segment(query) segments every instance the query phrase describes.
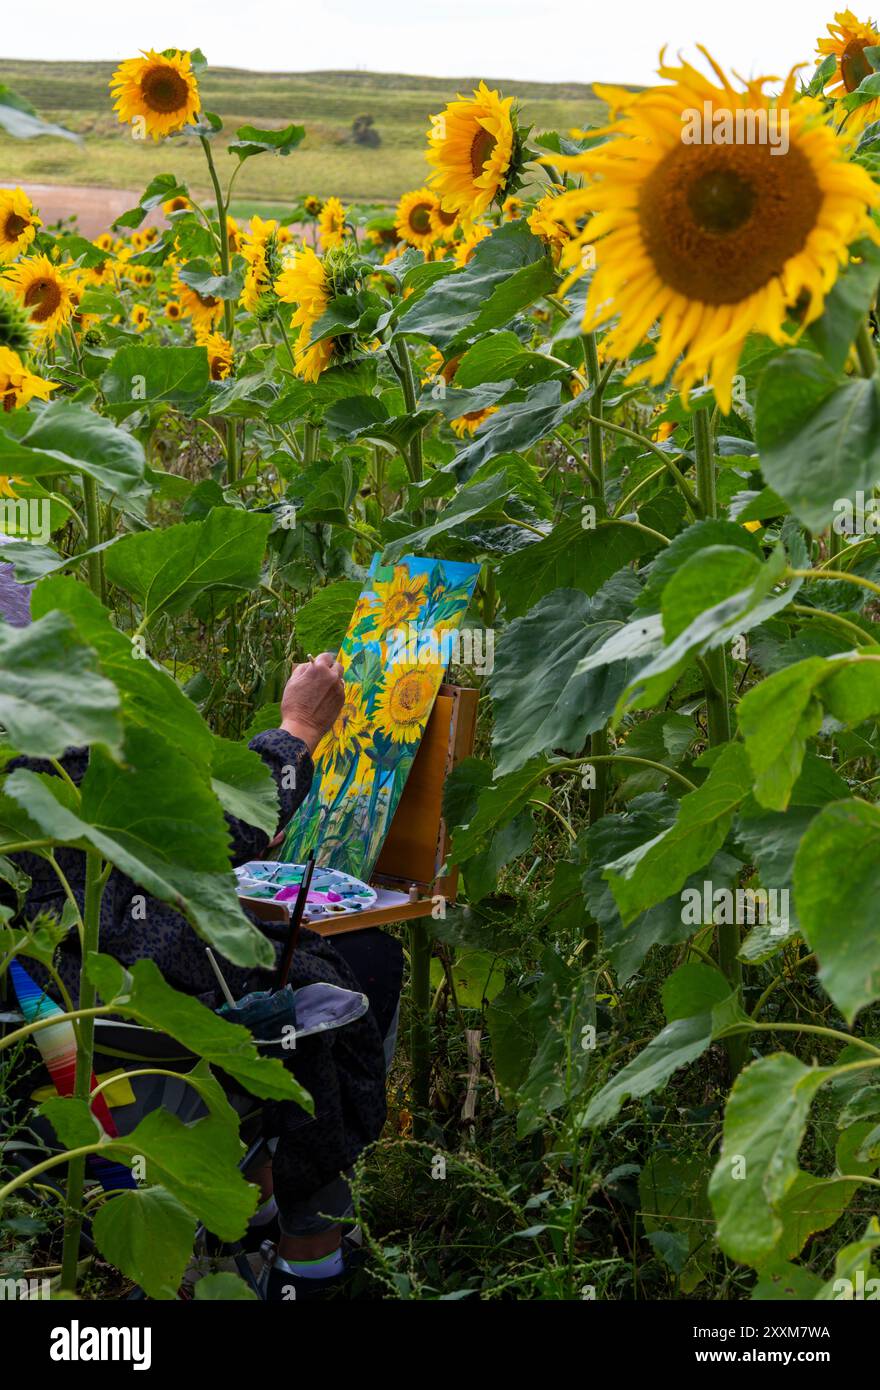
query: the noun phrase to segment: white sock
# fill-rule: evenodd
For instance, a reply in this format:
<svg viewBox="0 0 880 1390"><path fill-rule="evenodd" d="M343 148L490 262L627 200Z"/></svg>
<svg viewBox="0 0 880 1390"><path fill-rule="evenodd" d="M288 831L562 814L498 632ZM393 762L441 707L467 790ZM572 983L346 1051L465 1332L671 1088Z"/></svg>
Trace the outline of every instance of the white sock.
<svg viewBox="0 0 880 1390"><path fill-rule="evenodd" d="M344 1272L344 1263L341 1246L328 1255L319 1259L308 1261L286 1260L277 1256L273 1265L273 1269L292 1274L309 1279L320 1279L333 1277Z"/></svg>

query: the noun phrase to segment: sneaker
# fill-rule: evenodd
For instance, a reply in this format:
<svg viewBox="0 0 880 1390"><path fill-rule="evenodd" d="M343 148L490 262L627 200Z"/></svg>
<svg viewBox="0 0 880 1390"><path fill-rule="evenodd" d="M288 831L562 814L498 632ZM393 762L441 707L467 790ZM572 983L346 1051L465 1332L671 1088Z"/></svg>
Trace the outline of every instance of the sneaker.
<svg viewBox="0 0 880 1390"><path fill-rule="evenodd" d="M279 1268L275 1262L276 1251L264 1250L264 1267L258 1282L265 1301L290 1301L344 1297L347 1287L356 1271L364 1262L367 1253L361 1247L351 1244L344 1237L342 1247L344 1269L333 1276L320 1279L306 1278L291 1271Z"/></svg>

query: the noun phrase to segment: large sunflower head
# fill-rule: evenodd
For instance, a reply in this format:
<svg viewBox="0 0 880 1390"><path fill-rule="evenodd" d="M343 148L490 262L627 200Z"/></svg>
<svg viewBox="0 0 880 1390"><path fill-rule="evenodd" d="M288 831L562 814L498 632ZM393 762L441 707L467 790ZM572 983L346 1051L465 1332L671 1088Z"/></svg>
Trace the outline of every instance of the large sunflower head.
<svg viewBox="0 0 880 1390"><path fill-rule="evenodd" d="M395 230L399 239L414 247L424 250L431 246L434 239L432 213L439 204L436 195L429 189L423 188L404 194L397 206L395 217Z"/></svg>
<svg viewBox="0 0 880 1390"><path fill-rule="evenodd" d="M374 582L373 587L380 605L375 618L375 626L381 634L417 619L424 605L426 596L425 591L428 577L426 573L411 573L406 565L397 565L391 580Z"/></svg>
<svg viewBox="0 0 880 1390"><path fill-rule="evenodd" d="M20 187L13 189L0 189L0 263L9 262L27 250L36 235L36 230L41 224L41 220L36 214L29 199Z"/></svg>
<svg viewBox="0 0 880 1390"><path fill-rule="evenodd" d="M585 248L596 265L586 303L584 325L587 329L618 319L604 343L607 353L622 360L634 353L655 321L661 324L655 352L629 378L660 383L674 367L674 381L684 392L708 375L722 410L730 410L733 377L746 336L755 330L784 343L788 310L799 302L801 327L817 318L854 240L876 234L867 210L880 202L880 194L865 170L849 161L850 143L827 124L821 102L808 97L796 101L793 72L775 102L764 92L765 77L737 91L707 54L719 86L689 65L659 68L669 83L635 95L609 129L618 137L575 157L554 157L554 164L588 175L588 186L559 196L555 211L574 235L562 254L573 280L586 271Z"/></svg>
<svg viewBox="0 0 880 1390"><path fill-rule="evenodd" d="M200 97L189 53L171 49L161 53L142 50L142 57L124 61L112 76L109 86L120 123L127 125L141 119L145 129L156 141L196 121L200 107Z"/></svg>
<svg viewBox="0 0 880 1390"><path fill-rule="evenodd" d="M71 317L75 306L73 297L74 283L44 255L22 259L7 271L7 282L18 298L27 313L34 332L41 339L53 339Z"/></svg>
<svg viewBox="0 0 880 1390"><path fill-rule="evenodd" d="M429 145L426 158L434 170L429 179L445 212L473 218L485 212L493 202L502 200L517 171L518 155L518 138L512 98L502 99L497 91L490 91L482 81L471 98L459 98L446 106L444 111L433 117L428 135Z"/></svg>
<svg viewBox="0 0 880 1390"><path fill-rule="evenodd" d="M318 223L321 241L321 247L324 252L342 243L346 235L345 216L345 210L340 200L335 197L331 197L324 203L318 218Z"/></svg>
<svg viewBox="0 0 880 1390"><path fill-rule="evenodd" d="M860 22L850 10L835 13L835 23L827 25L829 37L818 39L817 49L822 58L832 55L838 60L836 72L828 87L829 95L840 98L856 90L873 69L865 54L865 49L880 46L880 33L872 22ZM857 131L878 118L880 111L880 100L874 100L861 105L846 117L846 128Z"/></svg>
<svg viewBox="0 0 880 1390"><path fill-rule="evenodd" d="M57 388L58 383L43 379L29 371L16 353L5 347L0 346L0 410L7 412L24 405L34 398L48 400L51 391Z"/></svg>
<svg viewBox="0 0 880 1390"><path fill-rule="evenodd" d="M313 345L311 341L312 329L330 302L331 290L323 262L310 247L302 247L280 274L274 287L280 301L296 306L291 319L291 326L299 329L295 347L296 375L307 381L315 381L330 362L334 345L332 339L324 339Z"/></svg>
<svg viewBox="0 0 880 1390"><path fill-rule="evenodd" d="M435 698L442 673L438 666L402 662L393 664L388 668L377 696L374 717L374 727L396 743L415 743L421 738Z"/></svg>

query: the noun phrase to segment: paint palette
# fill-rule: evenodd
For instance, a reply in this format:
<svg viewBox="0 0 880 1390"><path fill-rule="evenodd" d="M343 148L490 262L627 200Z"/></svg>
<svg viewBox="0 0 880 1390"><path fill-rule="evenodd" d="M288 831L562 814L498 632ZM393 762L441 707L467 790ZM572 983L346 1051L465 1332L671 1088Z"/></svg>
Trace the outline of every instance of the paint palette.
<svg viewBox="0 0 880 1390"><path fill-rule="evenodd" d="M376 891L361 881L339 870L315 867L306 903L303 921L327 920L335 916L361 911L375 903L377 896ZM267 861L251 861L235 869L238 896L246 898L270 901L293 907L307 866L302 864Z"/></svg>

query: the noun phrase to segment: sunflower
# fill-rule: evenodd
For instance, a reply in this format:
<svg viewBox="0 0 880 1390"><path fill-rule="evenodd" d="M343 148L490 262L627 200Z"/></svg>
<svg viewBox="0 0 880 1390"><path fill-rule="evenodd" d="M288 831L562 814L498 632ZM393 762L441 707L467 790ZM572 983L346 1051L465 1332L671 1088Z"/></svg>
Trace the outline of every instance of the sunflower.
<svg viewBox="0 0 880 1390"><path fill-rule="evenodd" d="M460 219L458 213L444 211L438 200L431 213L432 232L435 239L448 244L454 240Z"/></svg>
<svg viewBox="0 0 880 1390"><path fill-rule="evenodd" d="M315 218L320 215L323 205L321 199L314 195L308 195L304 200L304 209L309 216Z"/></svg>
<svg viewBox="0 0 880 1390"><path fill-rule="evenodd" d="M431 348L423 370L420 384L424 386L436 382L438 378L442 378L447 385L451 384L461 360L461 354L456 355L446 361L443 354L439 349Z"/></svg>
<svg viewBox="0 0 880 1390"><path fill-rule="evenodd" d="M840 99L857 89L864 78L870 75L873 70L864 53L864 49L880 45L880 33L872 23L859 21L850 10L835 13L835 23L827 26L830 37L817 40L817 51L823 58L832 55L837 59L837 69L827 94ZM858 131L871 122L877 120L880 113L880 98L864 104L845 116L847 129Z"/></svg>
<svg viewBox="0 0 880 1390"><path fill-rule="evenodd" d="M506 199L502 205L502 213L505 220L510 221L517 220L522 216L525 205L519 197L512 195Z"/></svg>
<svg viewBox="0 0 880 1390"><path fill-rule="evenodd" d="M213 330L223 314L223 305L221 300L214 297L201 294L175 276L174 285L183 313L191 317L195 329Z"/></svg>
<svg viewBox="0 0 880 1390"><path fill-rule="evenodd" d="M557 258L562 248L571 236L570 231L557 215L558 201L558 190L545 194L535 206L527 219L530 230L547 244Z"/></svg>
<svg viewBox="0 0 880 1390"><path fill-rule="evenodd" d="M331 196L323 205L318 222L322 248L324 252L342 243L346 235L345 220L345 211L340 199Z"/></svg>
<svg viewBox="0 0 880 1390"><path fill-rule="evenodd" d="M167 301L164 307L164 313L165 317L172 321L179 321L183 316L183 310L179 300L172 299Z"/></svg>
<svg viewBox="0 0 880 1390"><path fill-rule="evenodd" d="M74 286L60 268L54 265L45 255L22 259L10 268L7 275L8 283L27 311L33 328L39 337L53 339L70 318L74 308L72 293Z"/></svg>
<svg viewBox="0 0 880 1390"><path fill-rule="evenodd" d="M41 378L28 371L16 353L5 347L0 346L0 406L4 412L9 412L18 407L25 405L34 398L48 400L50 392L57 388L58 384ZM10 490L4 495L15 496ZM1 478L0 485L5 481ZM0 495L3 495L1 486Z"/></svg>
<svg viewBox="0 0 880 1390"><path fill-rule="evenodd" d="M431 216L432 211L438 204L437 196L426 187L403 195L398 204L395 217L395 229L398 237L413 247L424 250L430 246L434 238Z"/></svg>
<svg viewBox="0 0 880 1390"><path fill-rule="evenodd" d="M356 602L350 622L350 631L356 631L363 623L369 626L363 626L360 635L363 636L373 628L377 614L375 602L369 595L362 594Z"/></svg>
<svg viewBox="0 0 880 1390"><path fill-rule="evenodd" d="M226 224L227 234L227 243L230 254L235 254L240 252L242 235L239 225L234 217L227 214Z"/></svg>
<svg viewBox="0 0 880 1390"><path fill-rule="evenodd" d="M483 224L466 227L463 238L454 245L454 259L459 266L466 266L472 258L475 249L479 242L491 235L492 228Z"/></svg>
<svg viewBox="0 0 880 1390"><path fill-rule="evenodd" d="M210 376L212 380L217 381L225 379L232 373L233 363L233 349L228 339L219 333L211 333L198 336L199 345L207 349Z"/></svg>
<svg viewBox="0 0 880 1390"><path fill-rule="evenodd" d="M502 99L497 91L490 91L482 81L471 98L460 98L448 104L442 113L431 118L432 124L428 133L429 147L426 157L435 170L428 182L437 190L443 211L474 217L484 212L495 201L501 199L511 178L517 141L511 98Z"/></svg>
<svg viewBox="0 0 880 1390"><path fill-rule="evenodd" d="M374 715L374 728L385 734L393 741L399 743L413 743L420 739L435 698L438 686L439 667L413 663L397 663L387 670L377 697Z"/></svg>
<svg viewBox="0 0 880 1390"><path fill-rule="evenodd" d="M143 332L146 328L150 326L150 311L148 306L141 304L135 304L132 308L130 317L133 325L138 332Z"/></svg>
<svg viewBox="0 0 880 1390"><path fill-rule="evenodd" d="M249 264L240 303L249 314L257 311L261 297L272 288L272 277L267 262L267 257L277 241L280 228L278 222L273 219L263 220L255 214L251 219L248 231L240 236L240 253Z"/></svg>
<svg viewBox="0 0 880 1390"><path fill-rule="evenodd" d="M295 352L296 364L296 375L307 381L316 381L331 360L334 345L332 339L324 339L312 346L311 330L328 305L331 295L323 262L310 247L302 247L279 276L275 288L280 301L298 306L291 320L291 326L299 329Z"/></svg>
<svg viewBox="0 0 880 1390"><path fill-rule="evenodd" d="M316 748L313 759L316 764L322 759L333 761L344 759L349 752L359 748L361 742L369 742L372 732L360 684L352 682L345 685L343 705L333 725Z"/></svg>
<svg viewBox="0 0 880 1390"><path fill-rule="evenodd" d="M36 234L36 230L41 224L41 220L36 214L29 199L20 187L13 189L0 189L0 263L11 261L28 248Z"/></svg>
<svg viewBox="0 0 880 1390"><path fill-rule="evenodd" d="M428 577L426 573L418 574L411 573L406 565L394 566L393 579L386 581L377 581L372 585L381 606L376 610L376 626L379 632L384 633L418 617L425 600L424 592Z"/></svg>
<svg viewBox="0 0 880 1390"><path fill-rule="evenodd" d="M249 313L256 313L260 305L261 300L272 288L272 279L267 266L264 252L259 252L250 263L247 270L241 298L242 307Z"/></svg>
<svg viewBox="0 0 880 1390"><path fill-rule="evenodd" d="M99 235L94 241L94 245L99 249L108 253L118 251L119 247L118 240L114 238L110 232L106 232Z"/></svg>
<svg viewBox="0 0 880 1390"><path fill-rule="evenodd" d="M169 50L161 54L151 50L142 50L143 56L123 62L113 75L109 85L120 124L129 125L140 118L145 129L156 141L196 121L200 106L199 92L188 52Z"/></svg>
<svg viewBox="0 0 880 1390"><path fill-rule="evenodd" d="M496 406L489 406L463 415L451 421L451 427L459 438L463 438L467 435L473 436L484 422L500 408Z"/></svg>
<svg viewBox="0 0 880 1390"><path fill-rule="evenodd" d="M591 182L583 189L559 195L557 212L574 235L563 252L563 265L572 268L568 283L585 273L583 248L594 248L597 264L585 306L584 328L592 329L616 317L618 321L603 343L608 354L623 360L640 346L653 322L661 325L655 353L629 376L659 384L675 366L674 381L685 395L694 384L708 375L721 410L729 412L733 379L746 336L757 330L779 344L792 340L785 331L787 309L801 301L800 330L821 314L826 296L848 258L847 247L862 236L877 236L867 210L880 202L880 194L865 171L848 160L851 142L827 125L821 101L805 97L795 102L795 73L790 74L774 109L763 89L769 78L751 80L744 91L735 91L719 67L702 49L721 85L717 86L689 65L658 70L671 83L638 93L609 129L623 137L573 157L554 157L554 163L587 175ZM746 134L773 116L777 129L787 130L787 147L756 142L689 143L682 138L685 122L704 110L727 120L733 134L739 113ZM591 214L582 229L578 219Z"/></svg>
<svg viewBox="0 0 880 1390"><path fill-rule="evenodd" d="M83 277L87 284L99 287L114 284L116 279L116 269L114 259L110 256L94 265L82 268Z"/></svg>
<svg viewBox="0 0 880 1390"><path fill-rule="evenodd" d="M192 211L192 205L189 199L183 195L176 195L176 196L162 203L162 211L167 218L176 213Z"/></svg>

